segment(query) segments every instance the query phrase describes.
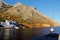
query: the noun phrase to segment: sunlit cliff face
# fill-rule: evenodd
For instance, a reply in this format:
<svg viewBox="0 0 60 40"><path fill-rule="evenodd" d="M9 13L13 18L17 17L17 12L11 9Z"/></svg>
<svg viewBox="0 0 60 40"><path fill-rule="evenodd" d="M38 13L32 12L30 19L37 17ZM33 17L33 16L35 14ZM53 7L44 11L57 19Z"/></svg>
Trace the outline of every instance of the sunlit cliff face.
<svg viewBox="0 0 60 40"><path fill-rule="evenodd" d="M39 12L38 10L35 8L34 7L26 6L26 5L20 3L18 3L12 6L11 5L9 5L3 2L0 3L0 4L2 5L3 8L0 8L0 13L2 13L3 12L3 14L0 14L0 19L4 19L5 20L5 19L9 19L14 21L16 21L23 24L31 27L33 27L33 26L38 28L38 27L42 27L43 26L43 27L46 27L49 26L49 28L51 23L52 23L52 20L51 19ZM54 24L58 24L55 21ZM3 3L3 4L1 4L1 3ZM9 17L9 18L8 18ZM34 24L33 24L34 23ZM35 25L35 26L34 25Z"/></svg>

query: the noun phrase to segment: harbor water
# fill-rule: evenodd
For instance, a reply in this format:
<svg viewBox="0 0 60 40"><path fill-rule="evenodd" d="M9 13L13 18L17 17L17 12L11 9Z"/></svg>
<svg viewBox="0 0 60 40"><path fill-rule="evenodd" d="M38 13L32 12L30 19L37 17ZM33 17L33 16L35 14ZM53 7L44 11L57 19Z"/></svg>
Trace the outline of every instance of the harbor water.
<svg viewBox="0 0 60 40"><path fill-rule="evenodd" d="M48 34L50 33L50 27L46 27L48 28L25 28L23 29L21 28L17 30L14 29L13 31L12 28L9 32L9 39L12 40L29 40L36 37ZM1 29L0 32L0 39L4 39L4 34L5 36L4 32L5 34L5 29ZM60 34L60 27L54 27L54 32ZM59 36L59 38L60 38L60 37Z"/></svg>

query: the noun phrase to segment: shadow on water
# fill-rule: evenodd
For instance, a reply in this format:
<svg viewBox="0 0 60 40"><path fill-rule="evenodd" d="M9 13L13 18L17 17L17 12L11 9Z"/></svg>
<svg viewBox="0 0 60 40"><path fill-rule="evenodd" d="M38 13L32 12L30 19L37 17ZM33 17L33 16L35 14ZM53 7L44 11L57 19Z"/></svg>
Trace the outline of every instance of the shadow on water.
<svg viewBox="0 0 60 40"><path fill-rule="evenodd" d="M50 31L50 28L25 28L27 29L23 29L23 35L22 39L25 40L29 40L38 36L44 35L50 33L49 29Z"/></svg>
<svg viewBox="0 0 60 40"><path fill-rule="evenodd" d="M51 33L50 32L50 28L23 28L25 29L19 28L21 29L15 30L16 29L10 30L9 40L29 40L36 37L47 34ZM2 40L4 37L4 29L0 30L0 39Z"/></svg>
<svg viewBox="0 0 60 40"><path fill-rule="evenodd" d="M0 30L0 40L3 40L4 34L4 29Z"/></svg>

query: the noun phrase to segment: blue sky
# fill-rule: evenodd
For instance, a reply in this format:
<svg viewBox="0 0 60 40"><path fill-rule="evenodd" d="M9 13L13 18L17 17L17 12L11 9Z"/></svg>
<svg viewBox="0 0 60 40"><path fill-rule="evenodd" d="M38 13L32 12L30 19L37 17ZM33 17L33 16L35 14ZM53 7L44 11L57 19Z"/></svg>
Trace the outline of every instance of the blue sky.
<svg viewBox="0 0 60 40"><path fill-rule="evenodd" d="M36 7L37 10L43 14L51 18L52 18L53 13L54 14L53 19L57 21L59 24L60 22L60 0L2 0L9 4L13 5L17 3L18 2L19 2L26 5Z"/></svg>

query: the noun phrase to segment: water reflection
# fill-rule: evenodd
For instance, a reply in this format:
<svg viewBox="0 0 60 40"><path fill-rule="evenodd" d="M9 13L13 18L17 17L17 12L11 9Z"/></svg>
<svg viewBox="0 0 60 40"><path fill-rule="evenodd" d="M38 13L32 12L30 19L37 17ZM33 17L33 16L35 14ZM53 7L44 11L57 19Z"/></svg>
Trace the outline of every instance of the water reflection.
<svg viewBox="0 0 60 40"><path fill-rule="evenodd" d="M12 40L29 40L35 37L48 34L50 33L50 28L27 28L23 29L21 28L17 30L15 29L10 29L10 33L9 31L10 35L9 33L9 39ZM0 39L4 39L4 35L5 31L3 28L1 31L0 29ZM60 33L60 27L54 27L55 31L55 33Z"/></svg>

